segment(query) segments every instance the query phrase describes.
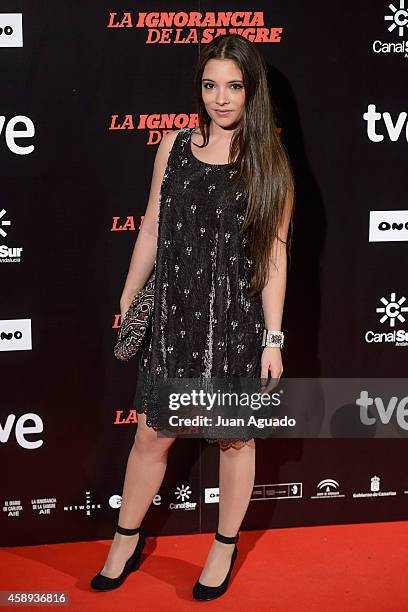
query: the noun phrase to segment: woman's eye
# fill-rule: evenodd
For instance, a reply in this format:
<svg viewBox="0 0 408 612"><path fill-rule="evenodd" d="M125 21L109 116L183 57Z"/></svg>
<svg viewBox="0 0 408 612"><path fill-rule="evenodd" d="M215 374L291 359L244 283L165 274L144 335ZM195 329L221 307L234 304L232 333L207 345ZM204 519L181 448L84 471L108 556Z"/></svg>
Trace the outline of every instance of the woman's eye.
<svg viewBox="0 0 408 612"><path fill-rule="evenodd" d="M238 83L234 83L236 84L232 84L231 87L236 90L238 90L243 89L243 85L242 85ZM211 83L206 83L203 85L204 89L211 89L215 86Z"/></svg>

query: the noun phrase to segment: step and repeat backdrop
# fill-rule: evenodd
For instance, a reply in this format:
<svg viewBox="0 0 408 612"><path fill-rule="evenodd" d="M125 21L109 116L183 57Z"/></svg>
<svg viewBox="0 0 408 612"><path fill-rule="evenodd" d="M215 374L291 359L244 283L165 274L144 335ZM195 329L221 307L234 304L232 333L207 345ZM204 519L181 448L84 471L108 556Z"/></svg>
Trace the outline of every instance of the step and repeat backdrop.
<svg viewBox="0 0 408 612"><path fill-rule="evenodd" d="M70 0L56 3L2 0L0 18L0 216L1 504L0 529L2 546L111 538L118 515L126 463L138 424L133 402L137 379L137 360L124 364L114 359L113 348L120 323L119 300L148 198L154 157L164 132L196 124L192 79L199 50L217 35L238 32L258 45L267 63L270 88L278 111L280 132L292 160L297 188L293 249L288 278L283 325L287 340L283 353L284 377L404 377L407 373L408 318L407 305L408 175L406 171L408 131L408 10L403 1L361 0L352 3L287 0L248 2L115 2ZM256 529L405 519L408 509L407 445L404 439L346 439L258 439L255 489L242 529ZM177 440L170 451L167 475L144 520L147 532L154 535L208 532L217 528L219 448L198 439Z"/></svg>

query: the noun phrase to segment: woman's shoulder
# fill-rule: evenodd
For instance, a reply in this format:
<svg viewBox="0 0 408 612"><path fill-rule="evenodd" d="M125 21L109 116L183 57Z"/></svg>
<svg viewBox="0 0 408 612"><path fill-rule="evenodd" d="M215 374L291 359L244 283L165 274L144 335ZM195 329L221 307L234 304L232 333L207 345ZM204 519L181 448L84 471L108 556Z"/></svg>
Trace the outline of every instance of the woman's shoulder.
<svg viewBox="0 0 408 612"><path fill-rule="evenodd" d="M186 135L190 133L194 128L189 127L185 127L180 129L170 131L163 134L162 139L164 140L172 146L179 135Z"/></svg>
<svg viewBox="0 0 408 612"><path fill-rule="evenodd" d="M163 134L159 145L156 154L156 158L159 164L161 164L165 167L169 159L171 154L176 154L183 149L183 144L180 140L185 133L187 135L191 128L187 127L188 128L183 128L166 132Z"/></svg>
<svg viewBox="0 0 408 612"><path fill-rule="evenodd" d="M169 154L179 136L186 135L190 132L192 128L187 127L176 130L174 130L167 132L165 132L162 137L160 144L160 148L161 148L164 154Z"/></svg>

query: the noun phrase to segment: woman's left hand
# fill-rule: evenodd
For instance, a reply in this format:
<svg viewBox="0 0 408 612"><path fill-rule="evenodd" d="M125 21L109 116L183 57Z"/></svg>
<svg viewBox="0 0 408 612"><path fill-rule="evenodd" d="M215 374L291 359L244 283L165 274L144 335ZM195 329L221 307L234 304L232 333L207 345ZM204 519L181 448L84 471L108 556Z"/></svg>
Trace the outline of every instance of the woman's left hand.
<svg viewBox="0 0 408 612"><path fill-rule="evenodd" d="M269 375L273 379L266 386L262 388L264 392L268 393L272 389L275 387L281 376L283 369L281 355L281 349L278 347L264 347L261 359L261 379L268 379Z"/></svg>

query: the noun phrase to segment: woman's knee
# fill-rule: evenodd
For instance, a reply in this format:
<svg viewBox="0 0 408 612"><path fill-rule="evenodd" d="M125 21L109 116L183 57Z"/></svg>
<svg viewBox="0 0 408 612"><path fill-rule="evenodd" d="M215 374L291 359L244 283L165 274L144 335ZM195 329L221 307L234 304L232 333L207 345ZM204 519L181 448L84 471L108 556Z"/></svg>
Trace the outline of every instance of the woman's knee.
<svg viewBox="0 0 408 612"><path fill-rule="evenodd" d="M168 450L174 440L175 439L162 437L158 436L157 431L146 424L146 418L145 414L138 415L138 426L134 441L134 444L137 450L146 453L156 454L160 455Z"/></svg>

